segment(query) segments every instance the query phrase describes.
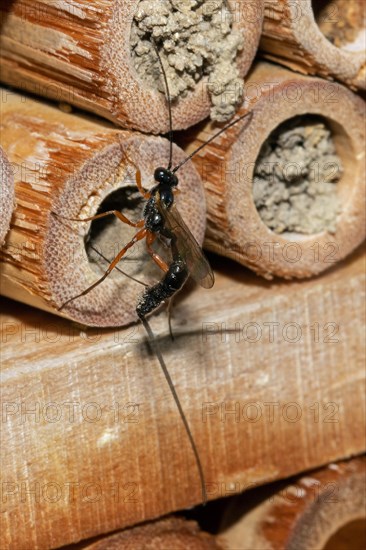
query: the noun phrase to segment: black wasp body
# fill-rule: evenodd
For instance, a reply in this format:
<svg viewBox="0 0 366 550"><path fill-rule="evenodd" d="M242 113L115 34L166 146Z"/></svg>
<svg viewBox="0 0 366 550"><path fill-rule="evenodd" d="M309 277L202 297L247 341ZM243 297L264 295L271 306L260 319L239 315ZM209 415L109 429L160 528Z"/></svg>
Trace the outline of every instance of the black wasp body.
<svg viewBox="0 0 366 550"><path fill-rule="evenodd" d="M146 204L143 212L145 223L145 228L152 233L162 235L170 240L173 260L163 279L153 286L147 289L141 298L136 308L136 311L139 318L144 317L153 311L165 301L170 298L183 287L189 275L187 267L180 255L177 249L175 242L176 238L174 233L167 226L166 219L162 214L162 207L168 212L174 202L174 189L178 183L178 177L168 169L159 167L155 170L154 177L158 184L150 191L151 195Z"/></svg>
<svg viewBox="0 0 366 550"><path fill-rule="evenodd" d="M165 235L165 221L157 205L158 200L167 210L174 204L174 189L178 184L178 177L166 168L158 167L154 173L154 179L159 183L150 190L150 197L147 202L144 209L143 214L145 222L145 228L152 233L159 233L171 239L171 235Z"/></svg>
<svg viewBox="0 0 366 550"><path fill-rule="evenodd" d="M186 265L182 260L172 261L168 271L161 281L146 290L139 302L136 308L137 315L141 318L144 317L153 311L165 301L170 298L184 286L189 274Z"/></svg>

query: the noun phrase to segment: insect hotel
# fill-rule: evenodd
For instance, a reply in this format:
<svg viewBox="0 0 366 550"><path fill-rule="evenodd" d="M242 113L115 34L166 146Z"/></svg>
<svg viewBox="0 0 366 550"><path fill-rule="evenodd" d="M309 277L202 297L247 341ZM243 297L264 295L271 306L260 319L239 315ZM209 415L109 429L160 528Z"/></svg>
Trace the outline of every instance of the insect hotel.
<svg viewBox="0 0 366 550"><path fill-rule="evenodd" d="M10 550L107 549L358 550L365 547L365 426L364 255L362 246L365 236L365 4L358 0L5 0L0 5L1 116L0 153L1 415L1 548Z"/></svg>

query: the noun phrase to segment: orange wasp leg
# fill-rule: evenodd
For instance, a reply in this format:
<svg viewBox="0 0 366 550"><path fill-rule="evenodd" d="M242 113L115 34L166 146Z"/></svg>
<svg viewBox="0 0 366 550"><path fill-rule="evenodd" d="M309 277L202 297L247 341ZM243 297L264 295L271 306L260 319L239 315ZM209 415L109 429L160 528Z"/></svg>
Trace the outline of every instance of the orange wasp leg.
<svg viewBox="0 0 366 550"><path fill-rule="evenodd" d="M79 294L71 298L64 303L59 309L59 310L63 309L66 305L75 299L84 296L101 283L105 280L105 279L117 265L129 248L130 248L139 241L146 237L147 231L148 229L144 228L139 231L135 235L131 241L124 246L111 263L106 271L102 277L85 290Z"/></svg>
<svg viewBox="0 0 366 550"><path fill-rule="evenodd" d="M165 273L169 270L169 266L165 262L159 255L152 250L151 246L153 242L154 242L156 238L156 234L148 231L146 237L147 250L160 269L162 269ZM168 318L169 330L172 341L174 341L174 338L172 330L171 319L171 312L173 300L173 297L169 299L168 306Z"/></svg>
<svg viewBox="0 0 366 550"><path fill-rule="evenodd" d="M70 218L54 213L55 216L61 218L71 221L78 221L83 222L92 221L103 218L110 215L114 215L121 221L131 226L136 228L144 226L144 219L142 219L137 222L133 222L126 217L120 212L116 210L113 210L98 214L97 215L85 218Z"/></svg>
<svg viewBox="0 0 366 550"><path fill-rule="evenodd" d="M114 215L121 221L133 227L139 228L144 226L145 221L146 220L142 219L137 222L133 222L130 220L119 211L117 210L112 210L95 215L84 218L69 218L58 214L53 212L56 217L62 218L71 221L84 221L82 222L92 221L106 217L110 215ZM138 189L140 193L145 199L149 199L151 196L150 192L144 190L142 186L142 182L141 171L136 165L129 157L126 152L123 152L124 156L131 165L135 168L136 172L135 176L136 180L136 184Z"/></svg>
<svg viewBox="0 0 366 550"><path fill-rule="evenodd" d="M147 230L146 239L147 251L158 266L160 269L166 273L168 272L169 268L168 264L152 249L152 245L155 240L157 235Z"/></svg>
<svg viewBox="0 0 366 550"><path fill-rule="evenodd" d="M150 192L149 191L145 191L142 186L142 181L140 169L136 168L136 175L135 173L136 183L137 187L140 193L145 199L149 199L151 196Z"/></svg>
<svg viewBox="0 0 366 550"><path fill-rule="evenodd" d="M124 156L130 164L134 167L136 171L135 175L136 183L138 189L140 193L145 199L150 199L151 195L149 191L145 191L142 186L142 181L141 172L139 168L136 165L130 158L124 150L123 152Z"/></svg>
<svg viewBox="0 0 366 550"><path fill-rule="evenodd" d="M71 221L92 221L103 218L110 215L115 215L121 221L133 227L142 228L135 235L131 241L124 246L115 258L110 264L104 275L89 287L79 294L66 301L59 309L60 311L70 302L85 295L102 283L111 272L117 265L129 248L130 248L139 241L146 238L147 249L149 254L161 270L167 273L169 269L168 264L152 249L152 245L156 238L156 235L146 229L144 218L137 222L133 222L116 209L85 218L68 218L55 213L56 217L62 218ZM142 184L141 171L129 157L126 152L123 152L124 156L130 164L134 167L136 171L135 175L137 188L142 196L146 199L151 198L151 193L143 189Z"/></svg>

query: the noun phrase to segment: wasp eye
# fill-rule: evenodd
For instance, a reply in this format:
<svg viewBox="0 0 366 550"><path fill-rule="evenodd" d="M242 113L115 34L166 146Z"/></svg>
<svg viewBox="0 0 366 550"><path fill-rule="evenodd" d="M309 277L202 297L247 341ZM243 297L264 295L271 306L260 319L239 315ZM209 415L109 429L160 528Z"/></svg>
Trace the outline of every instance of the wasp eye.
<svg viewBox="0 0 366 550"><path fill-rule="evenodd" d="M171 173L171 185L175 187L176 186L178 185L178 178L175 174Z"/></svg>

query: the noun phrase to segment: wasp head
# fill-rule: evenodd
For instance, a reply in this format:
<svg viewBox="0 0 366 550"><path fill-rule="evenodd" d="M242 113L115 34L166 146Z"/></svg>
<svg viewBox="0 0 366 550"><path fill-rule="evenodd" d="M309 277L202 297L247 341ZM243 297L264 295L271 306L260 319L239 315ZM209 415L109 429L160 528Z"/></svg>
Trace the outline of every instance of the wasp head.
<svg viewBox="0 0 366 550"><path fill-rule="evenodd" d="M154 179L160 184L166 185L170 187L174 187L177 186L178 182L178 178L177 177L174 173L167 169L162 167L158 167L154 172Z"/></svg>
<svg viewBox="0 0 366 550"><path fill-rule="evenodd" d="M168 208L172 205L174 201L174 197L173 188L177 186L178 182L177 176L169 170L162 167L158 167L154 173L154 177L158 184L155 189L155 191L159 196L161 202Z"/></svg>

